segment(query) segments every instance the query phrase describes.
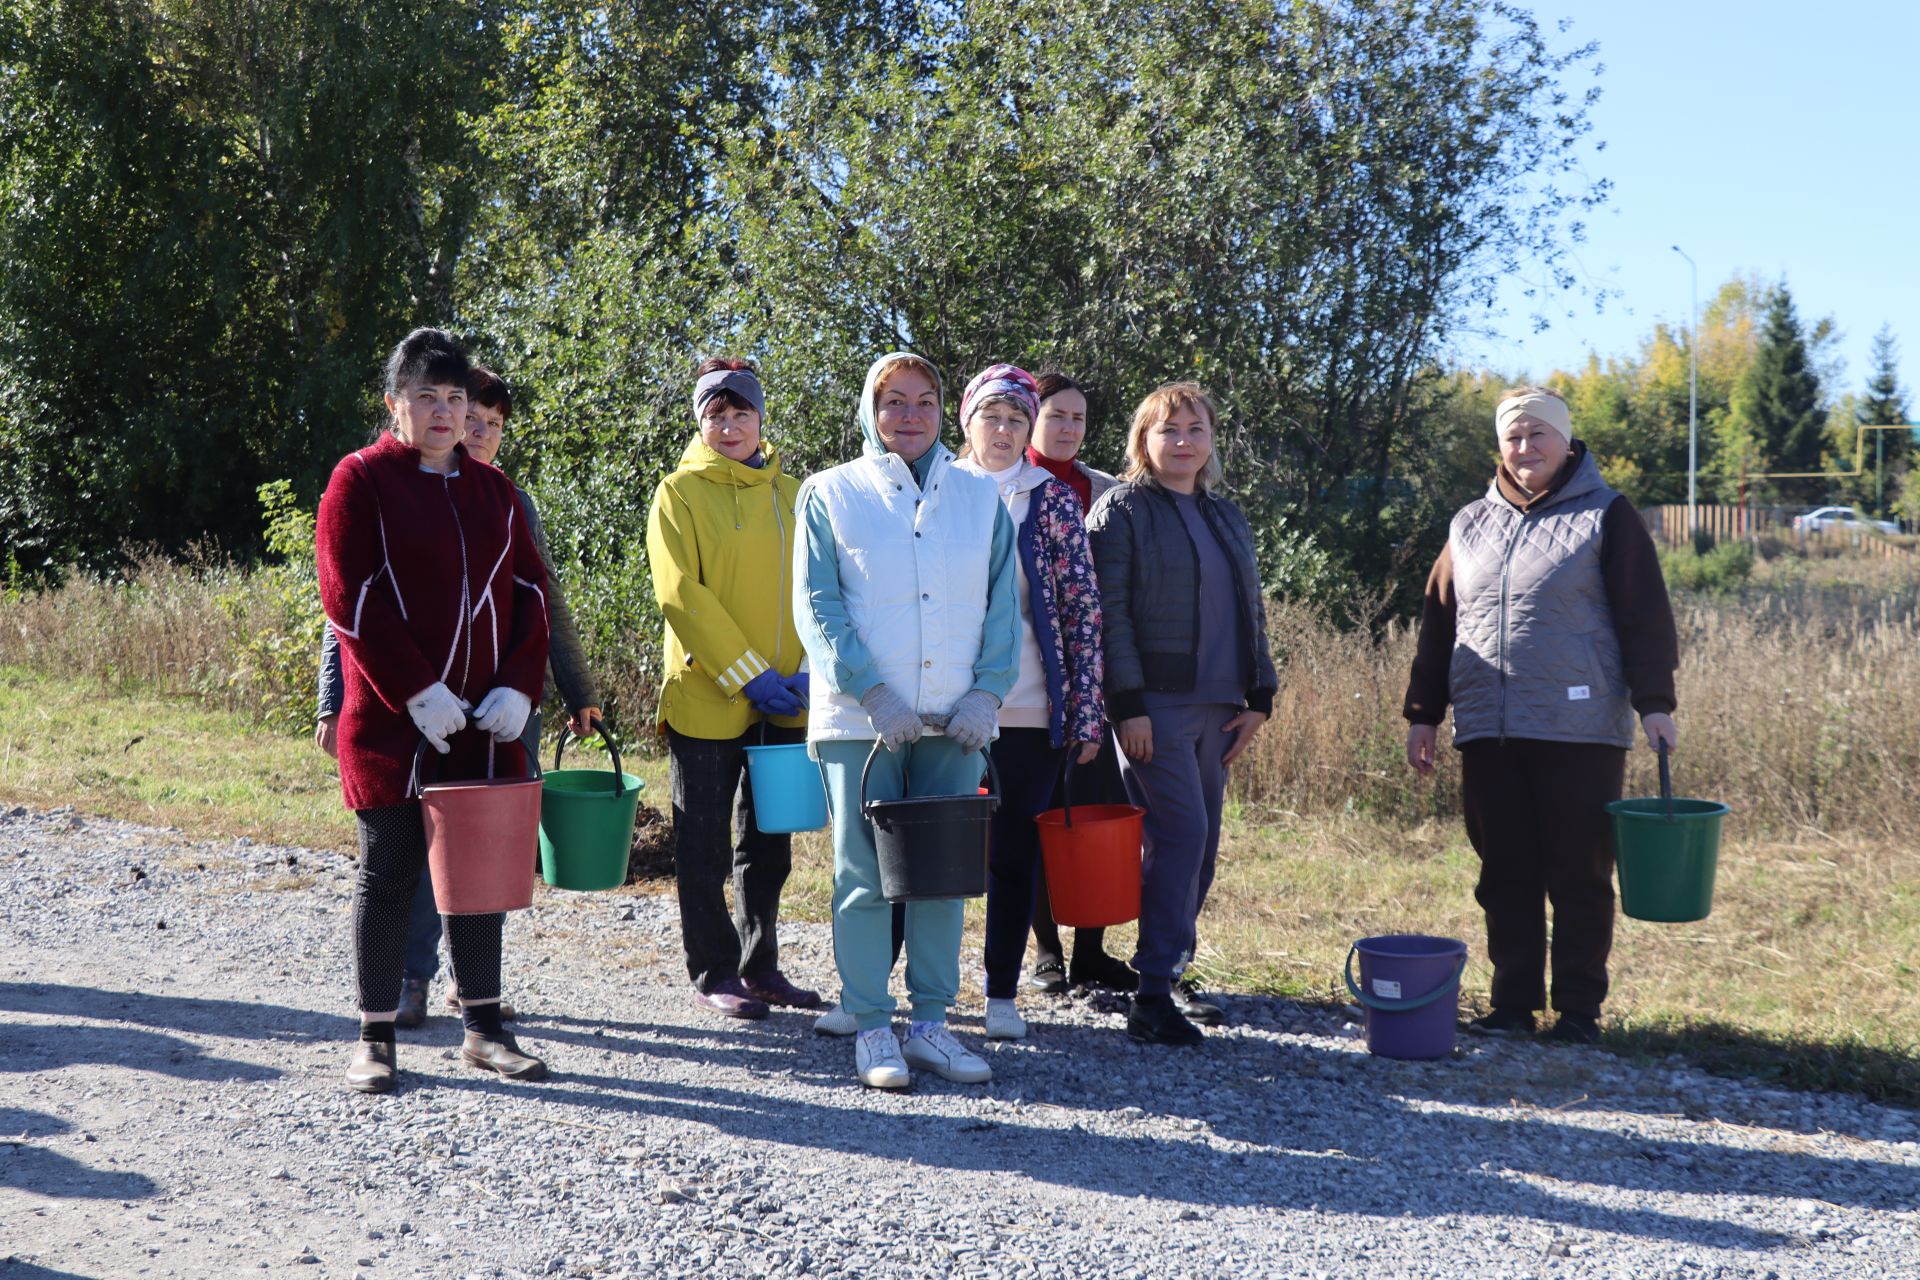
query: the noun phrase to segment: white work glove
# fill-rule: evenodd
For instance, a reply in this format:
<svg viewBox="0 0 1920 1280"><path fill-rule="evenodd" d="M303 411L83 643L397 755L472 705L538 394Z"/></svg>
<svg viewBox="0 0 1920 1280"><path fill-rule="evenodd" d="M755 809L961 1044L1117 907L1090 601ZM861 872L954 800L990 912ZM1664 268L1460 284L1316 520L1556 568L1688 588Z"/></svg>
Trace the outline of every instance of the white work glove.
<svg viewBox="0 0 1920 1280"><path fill-rule="evenodd" d="M890 750L917 741L922 734L923 726L918 713L884 683L873 685L860 700L869 717L877 736Z"/></svg>
<svg viewBox="0 0 1920 1280"><path fill-rule="evenodd" d="M491 689L473 711L473 720L476 727L490 734L496 742L504 743L518 740L531 712L531 701L527 696L514 689L502 686Z"/></svg>
<svg viewBox="0 0 1920 1280"><path fill-rule="evenodd" d="M446 754L450 749L446 739L466 726L468 702L454 695L443 682L437 682L408 700L407 707L409 714L420 733L439 753Z"/></svg>
<svg viewBox="0 0 1920 1280"><path fill-rule="evenodd" d="M986 691L976 688L963 695L955 704L949 714L945 730L946 736L965 751L970 753L986 749L997 727L997 715L1000 705L999 699Z"/></svg>

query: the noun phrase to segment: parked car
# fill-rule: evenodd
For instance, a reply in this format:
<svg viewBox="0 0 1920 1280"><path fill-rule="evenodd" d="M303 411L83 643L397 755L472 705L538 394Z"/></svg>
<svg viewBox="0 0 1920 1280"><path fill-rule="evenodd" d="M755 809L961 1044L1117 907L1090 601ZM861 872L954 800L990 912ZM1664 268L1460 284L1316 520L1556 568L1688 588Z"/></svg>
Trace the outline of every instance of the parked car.
<svg viewBox="0 0 1920 1280"><path fill-rule="evenodd" d="M1865 529L1871 527L1882 532L1897 534L1901 530L1896 522L1883 520L1861 521L1848 506L1823 506L1803 515L1795 516L1792 523L1794 530L1817 533L1829 529Z"/></svg>

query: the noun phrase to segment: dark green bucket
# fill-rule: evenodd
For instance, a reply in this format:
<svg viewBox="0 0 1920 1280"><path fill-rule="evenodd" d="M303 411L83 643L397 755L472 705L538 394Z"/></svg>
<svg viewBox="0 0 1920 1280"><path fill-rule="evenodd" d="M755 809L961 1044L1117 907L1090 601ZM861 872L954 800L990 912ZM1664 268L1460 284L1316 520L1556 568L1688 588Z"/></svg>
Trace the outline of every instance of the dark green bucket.
<svg viewBox="0 0 1920 1280"><path fill-rule="evenodd" d="M1605 806L1612 819L1619 877L1621 907L1626 916L1644 921L1676 923L1704 920L1711 910L1722 821L1731 810L1720 802L1673 798L1665 748L1660 753L1662 797L1622 799Z"/></svg>
<svg viewBox="0 0 1920 1280"><path fill-rule="evenodd" d="M547 773L542 799L539 845L542 878L552 887L578 891L601 891L625 884L642 779L622 771L617 745L604 724L596 720L593 726L608 747L614 766L612 771L558 768L569 730L563 723L556 742L555 768Z"/></svg>

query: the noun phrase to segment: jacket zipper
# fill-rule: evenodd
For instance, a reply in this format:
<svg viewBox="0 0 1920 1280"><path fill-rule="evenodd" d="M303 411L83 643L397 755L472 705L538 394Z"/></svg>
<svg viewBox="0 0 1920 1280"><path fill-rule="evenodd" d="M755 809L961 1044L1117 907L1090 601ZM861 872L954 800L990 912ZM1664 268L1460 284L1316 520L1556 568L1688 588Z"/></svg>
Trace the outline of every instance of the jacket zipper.
<svg viewBox="0 0 1920 1280"><path fill-rule="evenodd" d="M781 563L779 573L779 599L782 608L791 609L786 586L790 555L787 540L787 529L780 509L781 503L776 476L773 482L769 484L775 521L780 534L781 550ZM777 674L780 670L784 628L780 624L780 614L776 610L774 668Z"/></svg>
<svg viewBox="0 0 1920 1280"><path fill-rule="evenodd" d="M1499 704L1500 742L1503 746L1506 740L1508 679L1508 639L1511 561L1528 518L1527 513L1521 513L1507 544L1502 564L1498 636L1499 652Z"/></svg>

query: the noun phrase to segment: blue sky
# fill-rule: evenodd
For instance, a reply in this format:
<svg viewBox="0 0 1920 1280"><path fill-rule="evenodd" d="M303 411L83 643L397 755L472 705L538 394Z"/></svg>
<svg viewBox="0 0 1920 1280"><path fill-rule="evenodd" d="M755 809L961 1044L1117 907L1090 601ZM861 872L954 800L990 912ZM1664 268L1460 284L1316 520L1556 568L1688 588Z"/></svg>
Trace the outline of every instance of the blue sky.
<svg viewBox="0 0 1920 1280"><path fill-rule="evenodd" d="M1615 184L1610 200L1590 216L1587 242L1576 249L1576 272L1620 293L1596 316L1591 301L1563 294L1544 333L1530 333L1529 303L1514 286L1502 302L1506 315L1471 317L1492 335L1458 339L1455 354L1467 362L1537 376L1581 363L1590 348L1603 355L1630 352L1658 320L1685 324L1689 284L1687 264L1668 247L1677 243L1698 262L1702 301L1736 270L1787 280L1805 323L1831 314L1843 332L1844 382L1829 394L1863 387L1872 335L1885 322L1896 330L1910 409L1920 414L1920 0L1836 0L1812 5L1774 0L1551 0L1533 7L1546 29L1560 16L1574 21L1562 45L1599 41L1603 97L1591 112L1595 125L1584 164ZM1568 83L1582 89L1592 81L1584 68Z"/></svg>

